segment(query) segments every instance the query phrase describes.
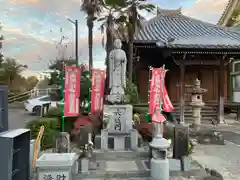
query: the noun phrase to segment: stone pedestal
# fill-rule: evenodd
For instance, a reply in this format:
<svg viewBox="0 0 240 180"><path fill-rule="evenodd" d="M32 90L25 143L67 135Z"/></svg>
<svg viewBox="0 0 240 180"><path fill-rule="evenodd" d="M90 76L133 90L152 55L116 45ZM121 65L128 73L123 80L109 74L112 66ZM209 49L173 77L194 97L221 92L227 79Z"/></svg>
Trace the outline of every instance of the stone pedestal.
<svg viewBox="0 0 240 180"><path fill-rule="evenodd" d="M81 173L89 173L89 159L87 158L82 158L78 161L80 161L80 167L79 168Z"/></svg>
<svg viewBox="0 0 240 180"><path fill-rule="evenodd" d="M104 114L106 113L111 115L107 126L108 132L115 133L125 133L129 132L132 128L132 112L133 108L132 105L104 105Z"/></svg>
<svg viewBox="0 0 240 180"><path fill-rule="evenodd" d="M202 107L197 107L199 106L194 107L193 105L192 114L194 122L194 124L198 126L201 125L201 111Z"/></svg>
<svg viewBox="0 0 240 180"><path fill-rule="evenodd" d="M36 163L37 173L37 179L56 179L73 180L73 178L76 173L76 164L77 158L75 153L45 153L40 156Z"/></svg>
<svg viewBox="0 0 240 180"><path fill-rule="evenodd" d="M138 145L138 134L137 130L133 129L132 125L132 105L104 105L104 114L109 114L109 118L107 128L102 130L101 135L101 149L104 150L108 150L108 144L109 136L113 137L114 150L118 151L122 151L126 149L126 140L130 135L130 139L131 149L133 150L137 149Z"/></svg>

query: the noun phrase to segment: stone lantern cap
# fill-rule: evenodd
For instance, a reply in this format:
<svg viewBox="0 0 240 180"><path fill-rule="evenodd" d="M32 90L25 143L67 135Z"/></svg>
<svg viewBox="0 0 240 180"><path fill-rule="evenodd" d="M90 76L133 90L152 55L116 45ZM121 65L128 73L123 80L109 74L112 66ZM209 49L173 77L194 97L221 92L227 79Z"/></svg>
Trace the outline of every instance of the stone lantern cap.
<svg viewBox="0 0 240 180"><path fill-rule="evenodd" d="M170 147L169 141L167 139L163 138L161 134L158 134L152 141L150 144L151 147L157 149L166 149Z"/></svg>
<svg viewBox="0 0 240 180"><path fill-rule="evenodd" d="M202 88L200 87L201 83L199 79L196 79L194 82L194 84L191 92L193 95L196 94L202 94L208 91L207 90L207 89Z"/></svg>
<svg viewBox="0 0 240 180"><path fill-rule="evenodd" d="M197 88L193 88L191 93L194 94L203 94L208 91L206 90L208 89L201 88L195 89Z"/></svg>

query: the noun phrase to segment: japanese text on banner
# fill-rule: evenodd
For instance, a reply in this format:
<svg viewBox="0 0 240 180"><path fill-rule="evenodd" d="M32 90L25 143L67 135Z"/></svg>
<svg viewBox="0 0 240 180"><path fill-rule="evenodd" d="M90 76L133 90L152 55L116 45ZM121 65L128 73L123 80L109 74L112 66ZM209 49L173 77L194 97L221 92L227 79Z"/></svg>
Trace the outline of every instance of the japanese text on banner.
<svg viewBox="0 0 240 180"><path fill-rule="evenodd" d="M155 108L160 106L161 103L162 105L162 107L165 112L169 112L173 110L174 108L169 98L165 85L165 77L167 70L166 70L163 68L156 68L152 69L152 77L150 85L150 90L149 109L149 114L153 114L155 112Z"/></svg>
<svg viewBox="0 0 240 180"><path fill-rule="evenodd" d="M79 108L80 86L80 70L78 67L72 66L66 66L65 69L65 79L64 98L64 116L75 116L79 115Z"/></svg>
<svg viewBox="0 0 240 180"><path fill-rule="evenodd" d="M105 73L104 71L97 69L93 69L92 83L91 100L91 113L99 111L102 111L103 107L103 101L104 91Z"/></svg>

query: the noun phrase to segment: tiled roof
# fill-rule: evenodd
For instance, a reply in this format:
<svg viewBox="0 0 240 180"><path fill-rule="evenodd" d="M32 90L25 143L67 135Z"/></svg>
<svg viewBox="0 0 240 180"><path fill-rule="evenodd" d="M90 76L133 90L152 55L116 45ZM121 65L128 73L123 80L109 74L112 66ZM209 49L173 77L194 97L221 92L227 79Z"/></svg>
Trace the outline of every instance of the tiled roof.
<svg viewBox="0 0 240 180"><path fill-rule="evenodd" d="M240 34L229 29L221 27L211 24L204 22L182 15L179 10L173 11L162 10L157 17L150 20L145 24L141 30L136 33L135 38L135 43L157 43L157 45L162 47L177 48L200 48L229 49L240 49Z"/></svg>
<svg viewBox="0 0 240 180"><path fill-rule="evenodd" d="M239 33L240 35L240 24L237 25L232 27L231 26L231 30L232 30Z"/></svg>

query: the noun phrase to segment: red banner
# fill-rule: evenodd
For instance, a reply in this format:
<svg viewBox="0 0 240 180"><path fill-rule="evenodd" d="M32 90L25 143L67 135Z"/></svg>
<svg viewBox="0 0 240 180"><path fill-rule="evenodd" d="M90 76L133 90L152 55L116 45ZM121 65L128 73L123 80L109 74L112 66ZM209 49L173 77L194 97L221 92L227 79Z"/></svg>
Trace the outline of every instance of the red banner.
<svg viewBox="0 0 240 180"><path fill-rule="evenodd" d="M65 66L65 72L64 91L64 116L77 116L81 113L79 112L80 106L79 98L80 96L80 78L81 72L79 67L73 66Z"/></svg>
<svg viewBox="0 0 240 180"><path fill-rule="evenodd" d="M105 77L105 71L98 69L93 69L92 72L92 79L91 96L91 113L98 111L102 111L103 109L103 101L104 95Z"/></svg>
<svg viewBox="0 0 240 180"><path fill-rule="evenodd" d="M173 110L174 108L169 98L165 85L165 77L167 70L166 70L162 68L156 68L152 69L152 76L150 86L150 90L149 109L149 114L151 114L151 115L155 112L155 108L160 106L161 102L163 106L162 107L165 112L169 112ZM162 97L163 95L163 99Z"/></svg>

